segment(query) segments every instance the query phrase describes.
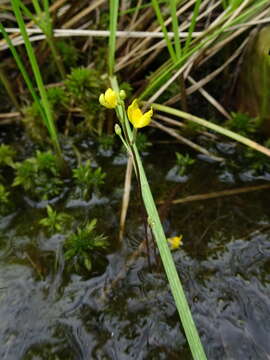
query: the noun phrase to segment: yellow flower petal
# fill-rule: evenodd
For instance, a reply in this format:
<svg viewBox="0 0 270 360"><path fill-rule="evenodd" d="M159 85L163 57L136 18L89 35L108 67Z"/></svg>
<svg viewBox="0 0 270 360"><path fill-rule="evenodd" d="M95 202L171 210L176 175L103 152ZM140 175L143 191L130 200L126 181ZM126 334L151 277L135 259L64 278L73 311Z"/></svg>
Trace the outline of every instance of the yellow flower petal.
<svg viewBox="0 0 270 360"><path fill-rule="evenodd" d="M147 112L137 121L136 125L133 126L136 128L141 128L149 125L151 121L151 118L153 114L153 112L152 108Z"/></svg>
<svg viewBox="0 0 270 360"><path fill-rule="evenodd" d="M114 91L110 88L108 88L105 93L100 95L99 100L100 104L106 107L111 109L116 107L117 105L117 95L115 91Z"/></svg>
<svg viewBox="0 0 270 360"><path fill-rule="evenodd" d="M101 105L106 107L106 104L104 94L101 94L99 97L99 101Z"/></svg>
<svg viewBox="0 0 270 360"><path fill-rule="evenodd" d="M172 237L167 239L167 241L169 245L171 250L175 250L179 248L182 244L183 246L182 239L183 236L181 235L182 236L178 236Z"/></svg>
<svg viewBox="0 0 270 360"><path fill-rule="evenodd" d="M153 114L153 112L152 108L147 112L144 115L142 112L139 108L138 106L137 99L135 99L130 106L129 106L127 111L129 120L133 125L136 128L141 128L148 125L151 121L151 118Z"/></svg>
<svg viewBox="0 0 270 360"><path fill-rule="evenodd" d="M110 88L108 88L105 93L105 101L107 105L107 107L111 108L115 108L117 104L117 96L115 91L114 91Z"/></svg>

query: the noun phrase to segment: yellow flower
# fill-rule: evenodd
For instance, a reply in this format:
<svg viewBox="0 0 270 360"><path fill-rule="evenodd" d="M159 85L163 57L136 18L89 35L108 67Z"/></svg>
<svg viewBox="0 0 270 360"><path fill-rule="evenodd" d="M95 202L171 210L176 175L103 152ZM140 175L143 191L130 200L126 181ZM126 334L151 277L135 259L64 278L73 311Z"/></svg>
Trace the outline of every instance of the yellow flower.
<svg viewBox="0 0 270 360"><path fill-rule="evenodd" d="M127 111L129 120L133 125L136 128L141 128L147 126L151 122L151 118L153 114L153 112L152 108L147 112L144 115L142 112L139 108L138 106L137 99L135 99L130 106L129 106Z"/></svg>
<svg viewBox="0 0 270 360"><path fill-rule="evenodd" d="M108 88L105 93L100 95L99 100L100 104L107 108L112 109L116 107L117 105L117 95L115 91L114 91L110 88Z"/></svg>
<svg viewBox="0 0 270 360"><path fill-rule="evenodd" d="M167 239L167 241L171 250L175 250L179 248L182 244L183 246L182 238L183 236L181 235L179 236L172 237Z"/></svg>

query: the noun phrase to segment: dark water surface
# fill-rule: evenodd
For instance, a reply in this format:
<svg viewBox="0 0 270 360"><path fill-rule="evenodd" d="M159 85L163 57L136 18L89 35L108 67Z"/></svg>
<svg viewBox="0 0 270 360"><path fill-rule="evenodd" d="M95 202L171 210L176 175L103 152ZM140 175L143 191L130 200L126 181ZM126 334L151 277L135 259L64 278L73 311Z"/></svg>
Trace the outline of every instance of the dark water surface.
<svg viewBox="0 0 270 360"><path fill-rule="evenodd" d="M57 205L75 216L77 224L94 217L98 218L99 230L108 236L111 244L104 265L89 275L67 272L62 249L65 236L60 234L48 237L37 223L46 214L43 203L38 204L22 197L16 212L0 220L0 360L56 360L117 359L122 360L137 359L192 359L190 354L164 273L160 267L154 266L150 273L144 252L127 268L127 259L138 247L145 237L134 183L125 236L123 245L118 244L118 225L125 168L125 159L117 154L107 157L101 151L95 159L107 174L107 182L101 194L96 194L88 203L68 196ZM268 190L176 205L169 205L162 210L164 227L167 236L183 234L183 247L173 253L174 258L207 354L209 359L263 360L270 359L270 195ZM185 183L174 183L168 173L173 166L174 150L181 152L182 148L172 149L163 145L154 147L144 160L155 198L166 199L177 184L176 198L193 194L215 191L263 183L250 177L249 173L233 174L215 164L199 160ZM111 285L115 278L119 280Z"/></svg>

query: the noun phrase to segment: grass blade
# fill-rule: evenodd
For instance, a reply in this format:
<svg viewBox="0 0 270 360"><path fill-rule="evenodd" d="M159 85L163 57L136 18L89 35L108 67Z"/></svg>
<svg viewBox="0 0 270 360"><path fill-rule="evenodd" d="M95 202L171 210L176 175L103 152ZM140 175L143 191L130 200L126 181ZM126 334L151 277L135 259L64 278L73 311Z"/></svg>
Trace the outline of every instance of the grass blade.
<svg viewBox="0 0 270 360"><path fill-rule="evenodd" d="M196 0L195 6L193 11L192 18L188 33L188 36L185 43L184 49L184 53L188 50L192 37L193 32L195 28L197 20L199 13L200 6L201 2L201 0Z"/></svg>
<svg viewBox="0 0 270 360"><path fill-rule="evenodd" d="M157 18L162 30L167 46L171 58L174 62L177 60L176 55L171 42L168 36L168 34L161 12L159 5L157 0L152 0L152 5L155 11Z"/></svg>
<svg viewBox="0 0 270 360"><path fill-rule="evenodd" d="M216 132L237 141L270 157L270 149L263 146L250 139L236 133L230 130L223 128L223 127L213 123L206 120L182 111L163 105L154 103L150 105L155 109L181 118L195 123L215 131Z"/></svg>
<svg viewBox="0 0 270 360"><path fill-rule="evenodd" d="M174 42L176 57L179 60L181 56L181 44L179 34L179 27L178 20L176 12L176 5L177 1L175 0L170 0L170 5L172 21L172 26L174 34Z"/></svg>
<svg viewBox="0 0 270 360"><path fill-rule="evenodd" d="M4 26L0 22L0 31L2 32L3 36L7 43L12 54L21 73L23 77L28 89L31 94L34 101L37 105L44 122L46 122L46 116L42 107L40 103L40 100L36 92L29 76L18 53L16 49L13 45L8 35L5 30Z"/></svg>
<svg viewBox="0 0 270 360"><path fill-rule="evenodd" d="M110 0L110 24L109 28L110 32L109 41L109 54L108 61L109 75L112 76L114 72L115 60L116 41L117 21L119 4L119 0Z"/></svg>
<svg viewBox="0 0 270 360"><path fill-rule="evenodd" d="M11 0L12 6L23 38L28 56L34 75L40 95L41 99L41 103L44 110L46 120L45 124L48 130L55 149L60 156L61 151L58 139L57 132L54 122L46 92L41 75L34 51L30 41L27 33L25 24L21 13L18 0Z"/></svg>

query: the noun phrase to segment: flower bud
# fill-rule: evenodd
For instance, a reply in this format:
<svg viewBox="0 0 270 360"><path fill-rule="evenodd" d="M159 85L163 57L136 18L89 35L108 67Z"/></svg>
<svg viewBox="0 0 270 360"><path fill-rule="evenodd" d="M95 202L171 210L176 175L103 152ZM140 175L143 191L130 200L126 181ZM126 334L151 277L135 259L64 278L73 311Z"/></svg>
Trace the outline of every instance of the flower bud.
<svg viewBox="0 0 270 360"><path fill-rule="evenodd" d="M121 100L125 100L126 96L126 94L125 90L121 89L123 90L120 90L119 96Z"/></svg>
<svg viewBox="0 0 270 360"><path fill-rule="evenodd" d="M121 127L117 124L115 124L115 129L114 127L115 132L118 136L122 134L122 132Z"/></svg>

